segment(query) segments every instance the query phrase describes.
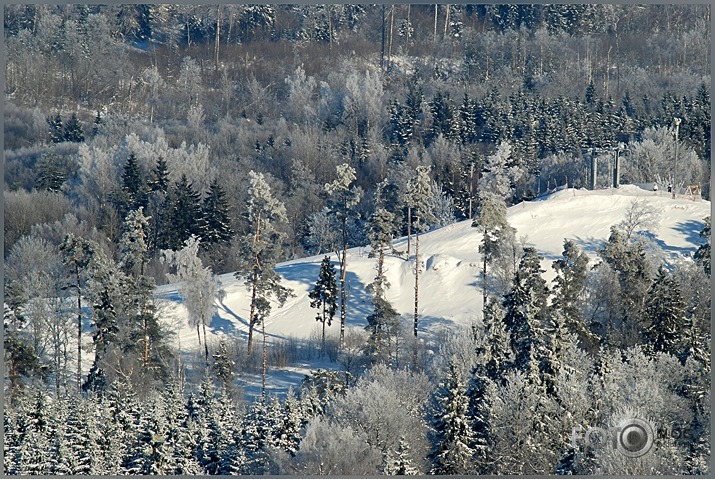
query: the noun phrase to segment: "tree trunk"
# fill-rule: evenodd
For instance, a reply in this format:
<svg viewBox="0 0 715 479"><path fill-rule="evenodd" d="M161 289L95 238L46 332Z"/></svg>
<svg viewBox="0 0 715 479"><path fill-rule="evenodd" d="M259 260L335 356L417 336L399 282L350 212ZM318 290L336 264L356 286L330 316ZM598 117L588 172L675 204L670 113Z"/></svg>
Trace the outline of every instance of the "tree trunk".
<svg viewBox="0 0 715 479"><path fill-rule="evenodd" d="M434 27L433 42L437 43L436 42L437 36L437 30L438 10L438 4L435 4L434 13Z"/></svg>
<svg viewBox="0 0 715 479"><path fill-rule="evenodd" d="M410 241L411 243L411 219L412 211L410 206L408 206L407 215L407 256L409 259L411 249L410 246L411 246Z"/></svg>
<svg viewBox="0 0 715 479"><path fill-rule="evenodd" d="M262 397L264 404L266 400L266 387L267 365L267 346L265 330L265 321L262 321L261 326L262 324L263 347L262 370Z"/></svg>
<svg viewBox="0 0 715 479"><path fill-rule="evenodd" d="M252 351L252 347L253 329L256 322L255 313L257 292L258 270L260 267L260 254L256 252L256 260L252 274L252 288L250 308L249 325L248 347L247 348L248 357L250 358ZM260 241L261 235L261 219L259 214L257 221L256 234L254 238L254 245Z"/></svg>
<svg viewBox="0 0 715 479"><path fill-rule="evenodd" d="M256 290L256 275L254 271L253 276L254 281L252 286L252 290L250 307L249 324L248 341L247 350L247 354L249 358L251 357L253 340L253 331L255 324L255 312Z"/></svg>
<svg viewBox="0 0 715 479"><path fill-rule="evenodd" d="M416 217L416 225L417 227L415 237L415 296L414 313L414 336L417 337L417 329L419 316L418 315L418 298L419 290L418 286L420 265L419 260L419 214Z"/></svg>
<svg viewBox="0 0 715 479"><path fill-rule="evenodd" d="M341 287L341 313L340 340L341 347L344 341L344 337L346 317L347 302L346 287L346 282L347 264L346 266L347 258L347 245L348 244L344 243L342 255L341 268L341 279L340 283Z"/></svg>
<svg viewBox="0 0 715 479"><path fill-rule="evenodd" d="M209 354L207 344L207 340L206 325L205 320L202 320L202 324L204 339L205 356L207 367L209 363Z"/></svg>
<svg viewBox="0 0 715 479"><path fill-rule="evenodd" d="M341 264L341 279L340 277L341 298L340 341L340 346L342 347L344 340L345 325L347 310L346 282L347 266L347 218L343 218L343 246Z"/></svg>
<svg viewBox="0 0 715 479"><path fill-rule="evenodd" d="M483 290L483 311L486 311L487 299L486 275L487 273L487 257L486 250L483 254L483 267L482 274L483 282L482 286ZM484 237L486 238L488 232L485 227L484 233Z"/></svg>
<svg viewBox="0 0 715 479"><path fill-rule="evenodd" d="M221 5L217 5L217 22L216 27L215 50L215 60L216 68L218 71L219 63L220 34L221 14Z"/></svg>
<svg viewBox="0 0 715 479"><path fill-rule="evenodd" d="M82 380L82 323L81 288L79 266L75 264L75 270L77 286L77 297L78 315L77 319L78 323L77 338L77 376L78 392L81 392Z"/></svg>

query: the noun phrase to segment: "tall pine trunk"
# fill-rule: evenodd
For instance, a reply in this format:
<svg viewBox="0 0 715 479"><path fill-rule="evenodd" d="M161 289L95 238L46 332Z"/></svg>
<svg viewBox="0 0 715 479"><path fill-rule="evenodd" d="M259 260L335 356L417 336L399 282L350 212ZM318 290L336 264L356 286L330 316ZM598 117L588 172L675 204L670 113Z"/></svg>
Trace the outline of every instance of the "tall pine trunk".
<svg viewBox="0 0 715 479"><path fill-rule="evenodd" d="M408 206L407 213L407 257L409 258L410 253L411 249L410 250L411 243L410 245L411 239L411 222L412 210L410 206Z"/></svg>
<svg viewBox="0 0 715 479"><path fill-rule="evenodd" d="M483 312L486 311L487 301L487 255L485 250L483 253L483 265L482 276L483 282L482 286L483 290ZM485 227L484 234L485 239L488 233Z"/></svg>
<svg viewBox="0 0 715 479"><path fill-rule="evenodd" d="M205 358L207 366L208 368L209 360L209 354L207 345L207 341L206 324L205 320L202 320L202 324L204 340Z"/></svg>
<svg viewBox="0 0 715 479"><path fill-rule="evenodd" d="M267 365L267 346L265 328L265 321L262 321L261 324L262 328L263 344L262 371L262 397L264 404L266 401L266 387Z"/></svg>
<svg viewBox="0 0 715 479"><path fill-rule="evenodd" d="M347 218L343 218L343 246L341 264L341 276L340 280L341 296L341 313L340 326L340 344L342 347L344 340L345 326L347 310L346 282L347 266Z"/></svg>
<svg viewBox="0 0 715 479"><path fill-rule="evenodd" d="M81 392L82 380L82 314L81 291L81 284L79 266L75 263L76 288L77 290L77 305L78 309L77 324L78 327L77 332L77 376L78 392Z"/></svg>
<svg viewBox="0 0 715 479"><path fill-rule="evenodd" d="M413 327L414 336L417 337L417 329L419 316L418 315L418 307L419 285L419 272L420 268L419 257L419 215L416 216L416 221L415 248L415 288L414 286L415 293L414 316L414 329Z"/></svg>
<svg viewBox="0 0 715 479"><path fill-rule="evenodd" d="M257 293L258 271L260 267L260 256L257 252L256 261L253 268L252 277L252 287L250 307L248 344L247 349L248 357L251 358L253 340L253 332L256 322L255 314ZM254 238L254 243L258 243L261 238L261 216L257 220L256 234Z"/></svg>

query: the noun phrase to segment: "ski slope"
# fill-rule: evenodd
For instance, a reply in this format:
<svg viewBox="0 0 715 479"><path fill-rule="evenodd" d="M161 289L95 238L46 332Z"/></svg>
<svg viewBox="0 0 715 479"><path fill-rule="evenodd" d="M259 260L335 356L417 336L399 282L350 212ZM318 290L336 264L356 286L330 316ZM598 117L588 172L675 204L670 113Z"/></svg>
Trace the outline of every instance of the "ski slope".
<svg viewBox="0 0 715 479"><path fill-rule="evenodd" d="M659 226L648 233L661 248L668 259L691 255L702 241L698 234L711 210L710 202L682 197L673 200L669 193L648 191L632 185L622 185L619 189L585 190L565 189L537 200L516 205L508 209L508 221L517 231L517 238L522 238L543 257L542 266L546 280L553 279L552 262L562 255L564 237L573 240L594 260L597 250L609 236L610 226L621 221L633 200L646 199L661 215ZM481 316L482 295L479 283L481 258L477 250L483 235L467 221L462 221L420 236L420 262L422 266L419 287L420 335L427 337L441 329L468 325ZM276 267L285 285L295 293L282 307L275 306L265 325L268 340L315 337L319 324L315 319L316 310L310 307L308 294L316 280L323 255L283 262ZM209 344L222 336L248 338L249 295L244 284L230 273L218 277L225 292L224 298L216 303L216 313L207 328ZM368 257L369 248L360 247L348 250L347 282L349 298L346 327L363 329L373 306L365 287L374 279L376 260ZM385 263L385 273L390 286L386 296L406 321L411 321L414 311L414 246L411 259L388 254ZM158 287L158 297L164 300L164 320L175 334L174 341L186 352L198 346L196 330L188 326L186 311L176 285ZM400 238L393 243L397 250L407 251L407 238ZM337 335L339 331L339 312L327 333ZM334 253L331 257L337 268L337 258ZM260 330L253 337L260 341Z"/></svg>

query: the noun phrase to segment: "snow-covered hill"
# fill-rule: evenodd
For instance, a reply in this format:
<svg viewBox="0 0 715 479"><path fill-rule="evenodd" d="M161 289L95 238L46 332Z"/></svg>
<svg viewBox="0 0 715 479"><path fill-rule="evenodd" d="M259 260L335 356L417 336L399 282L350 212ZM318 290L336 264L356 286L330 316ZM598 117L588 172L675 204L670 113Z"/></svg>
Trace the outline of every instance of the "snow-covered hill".
<svg viewBox="0 0 715 479"><path fill-rule="evenodd" d="M660 225L652 231L652 238L668 256L691 255L702 240L698 234L703 228L703 218L710 214L710 202L682 197L673 200L669 193L648 191L631 185L624 185L620 188L594 191L566 189L535 201L518 204L508 209L508 221L517 231L517 236L536 248L544 258L542 266L547 280L552 278L551 263L561 255L564 238L572 239L592 257L607 238L612 225L621 221L633 200L643 198L661 213ZM481 315L482 295L479 288L480 256L477 250L482 236L477 228L472 228L469 221L463 221L422 235L420 239L420 258L423 268L420 284L420 331L425 337L442 328L469 324ZM316 332L315 310L309 307L308 293L317 278L322 255L282 263L276 268L295 294L282 308L275 308L266 323L266 332L270 341L279 338L308 338ZM223 300L217 303L217 311L208 327L209 341L223 335L246 338L248 329L249 296L243 283L229 273L219 277L226 294ZM365 288L373 279L375 272L375 260L368 257L368 248L349 249L347 278L349 291L348 327L363 328L372 308L370 298ZM408 259L388 255L386 259L386 275L389 282L388 298L405 319L411 318L414 310L414 257ZM184 352L197 346L196 331L188 326L185 309L180 300L176 285L164 285L157 291L160 298L168 299L172 328ZM406 250L406 238L395 241L397 250ZM337 334L340 325L334 321L329 334ZM335 254L330 257L337 264Z"/></svg>

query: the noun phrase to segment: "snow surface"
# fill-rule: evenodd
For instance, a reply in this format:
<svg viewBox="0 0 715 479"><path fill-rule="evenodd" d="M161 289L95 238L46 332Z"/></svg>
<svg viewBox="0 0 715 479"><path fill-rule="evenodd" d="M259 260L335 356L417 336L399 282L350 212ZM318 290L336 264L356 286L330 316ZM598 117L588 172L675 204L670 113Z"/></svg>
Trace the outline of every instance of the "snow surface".
<svg viewBox="0 0 715 479"><path fill-rule="evenodd" d="M562 255L564 238L572 239L593 259L609 235L611 225L619 223L634 200L646 199L661 215L658 227L647 233L663 250L670 259L691 255L702 241L699 234L711 209L710 202L683 197L672 199L668 192L647 190L631 185L622 185L619 189L590 190L565 189L533 201L512 206L508 210L508 221L517 231L517 238L523 238L543 256L544 278L550 281L554 276L551 263ZM477 250L483 235L467 221L463 221L420 235L420 262L422 266L419 287L420 337L427 338L440 330L467 326L481 317L482 296L479 284L481 257ZM285 286L292 288L295 295L279 308L275 306L265 325L268 340L316 337L315 309L310 308L308 294L317 278L323 254L281 263L277 268ZM248 338L249 295L243 282L229 273L218 277L226 294L222 301L217 301L217 310L207 329L210 344L223 336ZM375 275L376 259L368 258L369 248L359 247L348 250L348 269L347 276L348 298L347 327L363 329L373 306L366 288ZM406 322L411 321L414 310L414 240L410 259L389 254L385 261L385 273L390 286L387 297ZM171 327L183 352L198 347L197 331L190 327L175 284L158 287L158 297L167 300L164 319ZM302 365L290 374L288 370L276 379L285 383L291 375L300 381L310 365ZM339 333L339 312L328 331L332 336ZM398 251L407 251L406 237L393 242ZM261 341L260 329L254 332L254 340ZM337 268L337 258L334 253L331 257Z"/></svg>

